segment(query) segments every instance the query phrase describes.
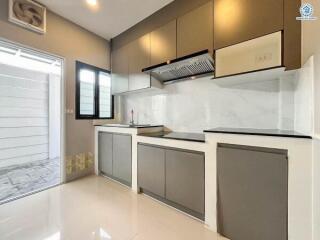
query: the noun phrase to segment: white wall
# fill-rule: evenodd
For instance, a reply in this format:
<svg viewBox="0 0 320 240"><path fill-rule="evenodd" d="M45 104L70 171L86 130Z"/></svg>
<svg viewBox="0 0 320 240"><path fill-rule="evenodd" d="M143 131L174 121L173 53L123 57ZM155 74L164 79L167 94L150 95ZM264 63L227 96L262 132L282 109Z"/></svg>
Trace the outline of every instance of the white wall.
<svg viewBox="0 0 320 240"><path fill-rule="evenodd" d="M314 58L314 99L314 104L315 122L314 120L315 126L315 133L319 135L320 133L320 0L313 0L303 1L301 2L308 2L312 4L314 8L314 16L318 17L318 20L314 21L303 21L302 26L302 62L303 64L308 61L308 60L312 55Z"/></svg>
<svg viewBox="0 0 320 240"><path fill-rule="evenodd" d="M163 90L159 90L155 92L147 92L122 96L121 103L121 110L123 121L130 122L130 110L134 108L135 114L135 121L139 123L154 124L162 124L174 131L201 132L206 129L217 127L222 127L276 129L294 130L311 136L312 130L312 109L310 106L312 102L312 87L313 82L311 78L313 69L312 61L310 61L301 70L287 73L277 80L258 81L256 82L248 82L235 85L220 84L209 78L205 78L196 80L177 83L165 86Z"/></svg>
<svg viewBox="0 0 320 240"><path fill-rule="evenodd" d="M217 127L241 127L264 128L277 128L279 119L279 81L268 81L256 83L247 83L230 87L221 87L209 78L204 78L191 81L188 81L167 85L156 93L152 92L140 93L122 97L122 116L124 121L129 121L130 117L129 111L134 108L135 114L135 121L139 123L147 123L162 124L171 129L177 131L201 132L205 129Z"/></svg>
<svg viewBox="0 0 320 240"><path fill-rule="evenodd" d="M288 76L285 76L280 79L279 84L280 85L279 92L279 103L278 101L279 109L279 117L278 128L281 129L289 130L294 129L294 121L292 115L293 117L295 112L294 99L294 92L296 85L296 81L297 75L292 76L292 75Z"/></svg>
<svg viewBox="0 0 320 240"><path fill-rule="evenodd" d="M308 2L312 4L314 8L314 16L318 17L318 20L314 21L304 21L302 24L302 62L304 63L312 56L314 56L314 104L313 108L314 114L314 134L315 138L313 141L313 225L313 240L320 239L320 210L319 206L320 202L320 148L320 0L310 0L306 1L302 0L302 2Z"/></svg>
<svg viewBox="0 0 320 240"><path fill-rule="evenodd" d="M308 61L301 68L298 73L297 79L295 83L294 100L294 122L295 130L303 134L312 135L314 130L314 109L313 111L314 103L313 95L314 85L314 58L310 57Z"/></svg>
<svg viewBox="0 0 320 240"><path fill-rule="evenodd" d="M315 138L313 141L313 222L314 220L313 227L313 239L316 240L320 239L320 176L319 172L320 168L320 138Z"/></svg>
<svg viewBox="0 0 320 240"><path fill-rule="evenodd" d="M302 62L304 63L312 56L314 56L314 87L313 91L314 95L314 104L313 108L314 114L314 134L315 138L313 142L314 146L313 147L313 219L314 223L313 228L313 239L315 240L320 239L320 207L319 209L320 201L320 145L320 0L310 0L306 1L302 0L302 2L308 2L312 4L314 8L314 16L318 17L318 20L314 21L304 21L302 24Z"/></svg>

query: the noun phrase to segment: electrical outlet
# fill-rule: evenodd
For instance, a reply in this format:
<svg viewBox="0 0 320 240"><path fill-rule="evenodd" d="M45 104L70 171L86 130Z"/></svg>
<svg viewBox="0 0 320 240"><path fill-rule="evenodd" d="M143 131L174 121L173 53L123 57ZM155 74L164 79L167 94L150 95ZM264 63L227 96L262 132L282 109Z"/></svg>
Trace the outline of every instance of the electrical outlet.
<svg viewBox="0 0 320 240"><path fill-rule="evenodd" d="M66 109L66 114L73 114L74 112L74 110L72 109Z"/></svg>

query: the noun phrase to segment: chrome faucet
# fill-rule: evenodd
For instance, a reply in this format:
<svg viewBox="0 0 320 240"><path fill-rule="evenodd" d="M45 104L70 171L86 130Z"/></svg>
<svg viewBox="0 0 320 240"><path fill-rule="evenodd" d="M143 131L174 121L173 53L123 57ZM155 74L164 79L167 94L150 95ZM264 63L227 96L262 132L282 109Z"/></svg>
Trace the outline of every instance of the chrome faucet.
<svg viewBox="0 0 320 240"><path fill-rule="evenodd" d="M130 125L134 125L134 111L132 108L131 113L131 118Z"/></svg>

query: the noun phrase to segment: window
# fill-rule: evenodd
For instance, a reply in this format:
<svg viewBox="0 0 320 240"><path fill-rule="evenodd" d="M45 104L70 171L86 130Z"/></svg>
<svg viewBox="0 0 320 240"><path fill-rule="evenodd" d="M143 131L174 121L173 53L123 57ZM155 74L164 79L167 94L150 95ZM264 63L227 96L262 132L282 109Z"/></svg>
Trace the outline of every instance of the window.
<svg viewBox="0 0 320 240"><path fill-rule="evenodd" d="M83 63L77 61L76 64L76 119L109 119L113 118L113 97L111 93L111 79L110 72L106 70L102 69Z"/></svg>

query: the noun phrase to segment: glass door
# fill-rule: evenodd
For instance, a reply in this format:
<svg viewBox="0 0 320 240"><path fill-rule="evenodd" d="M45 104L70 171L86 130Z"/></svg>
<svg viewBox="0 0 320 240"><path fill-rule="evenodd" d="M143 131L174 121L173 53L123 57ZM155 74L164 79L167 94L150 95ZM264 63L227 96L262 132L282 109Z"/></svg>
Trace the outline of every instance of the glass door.
<svg viewBox="0 0 320 240"><path fill-rule="evenodd" d="M61 98L62 60L58 58L53 57L27 49L5 42L0 42L0 204L16 198L60 184L61 180L61 152L60 148L61 144Z"/></svg>

